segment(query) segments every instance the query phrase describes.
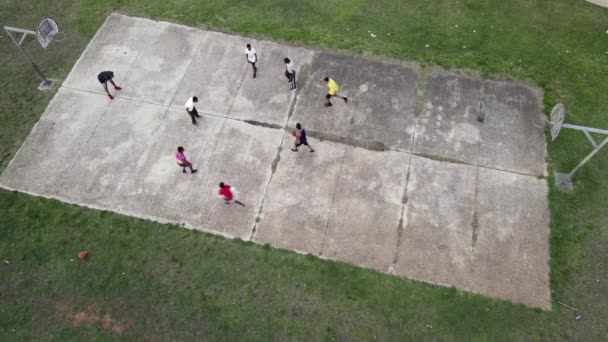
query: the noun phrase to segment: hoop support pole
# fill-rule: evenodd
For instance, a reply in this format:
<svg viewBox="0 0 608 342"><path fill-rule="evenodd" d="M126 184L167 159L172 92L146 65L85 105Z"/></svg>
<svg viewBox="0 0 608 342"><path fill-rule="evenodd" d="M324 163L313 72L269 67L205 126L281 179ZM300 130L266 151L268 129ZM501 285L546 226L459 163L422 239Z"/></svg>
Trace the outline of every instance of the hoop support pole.
<svg viewBox="0 0 608 342"><path fill-rule="evenodd" d="M25 38L26 34L31 34L35 35L36 33L35 31L21 29L5 26L4 27L5 30L24 57L31 65L39 76L41 77L44 83L50 83L51 81L47 79L40 69L38 67L32 60L28 53L21 47L21 44ZM10 32L16 32L23 33L22 39L18 42L13 36Z"/></svg>
<svg viewBox="0 0 608 342"><path fill-rule="evenodd" d="M586 157L569 173L569 178L573 178L576 172L585 164L596 154L607 144L608 144L608 137L606 137L600 144L596 146L592 152Z"/></svg>

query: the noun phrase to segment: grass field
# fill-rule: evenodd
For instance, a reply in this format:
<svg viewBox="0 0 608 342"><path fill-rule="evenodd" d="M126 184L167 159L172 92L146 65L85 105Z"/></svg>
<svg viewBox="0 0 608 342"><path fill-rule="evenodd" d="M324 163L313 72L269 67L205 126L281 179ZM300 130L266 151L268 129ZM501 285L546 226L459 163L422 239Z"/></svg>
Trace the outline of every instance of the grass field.
<svg viewBox="0 0 608 342"><path fill-rule="evenodd" d="M394 340L426 337L444 340L485 339L515 340L530 339L603 340L608 334L608 198L608 149L581 170L571 194L550 189L551 223L551 279L553 310L543 312L450 289L405 280L346 265L103 212L95 211L21 194L0 192L0 258L9 262L0 264L0 340L123 338L191 340L199 338L233 340L243 336L258 340ZM109 12L149 17L318 48L337 49L482 71L486 75L510 76L544 87L546 108L563 101L569 111L566 122L608 129L608 11L582 1L499 0L407 1L309 1L291 2L275 0L239 1L150 0L4 1L0 7L0 25L33 27L42 15L55 16L68 38L43 52L33 41L26 45L40 66L51 78L63 79ZM3 78L0 94L0 171L6 167L54 94L36 91L39 80L1 31L0 68ZM548 145L549 173L572 169L592 147L581 133L564 131L558 140ZM81 248L92 253L87 263L70 261ZM556 301L577 307L576 313Z"/></svg>

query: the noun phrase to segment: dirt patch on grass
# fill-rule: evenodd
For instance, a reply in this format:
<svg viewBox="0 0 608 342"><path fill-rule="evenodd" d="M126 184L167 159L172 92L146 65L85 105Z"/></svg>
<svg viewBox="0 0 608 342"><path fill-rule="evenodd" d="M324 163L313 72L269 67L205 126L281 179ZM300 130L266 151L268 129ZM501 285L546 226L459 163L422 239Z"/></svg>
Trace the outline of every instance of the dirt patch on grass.
<svg viewBox="0 0 608 342"><path fill-rule="evenodd" d="M77 313L70 312L68 305L63 303L56 303L55 309L65 315L66 318L71 321L73 325L78 326L84 325L89 326L97 323L101 324L103 328L117 335L122 335L126 328L126 324L115 319L108 313L98 312L93 305L89 305L83 310L75 312Z"/></svg>

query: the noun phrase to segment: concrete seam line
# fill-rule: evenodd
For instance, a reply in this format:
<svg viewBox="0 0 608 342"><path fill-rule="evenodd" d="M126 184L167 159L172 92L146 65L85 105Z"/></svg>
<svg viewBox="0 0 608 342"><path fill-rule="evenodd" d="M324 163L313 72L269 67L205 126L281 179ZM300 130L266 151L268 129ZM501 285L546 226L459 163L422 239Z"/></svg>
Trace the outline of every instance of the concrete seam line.
<svg viewBox="0 0 608 342"><path fill-rule="evenodd" d="M248 68L248 65L244 70L242 74L241 81L240 81L236 92L233 100L230 106L226 115L226 119L227 118L229 117L233 107L239 95L240 90L246 76Z"/></svg>
<svg viewBox="0 0 608 342"><path fill-rule="evenodd" d="M297 87L291 99L287 112L287 116L283 126L283 133L278 147L277 148L277 153L271 165L271 174L266 185L258 211L254 221L248 241L253 241L256 231L257 233L258 220L261 220L261 216L263 213L263 208L271 181L276 171L277 166L280 161L280 155L282 151L282 146L285 140L286 132L288 128L289 121L295 109L298 97L301 90L305 86L308 79L308 72L304 73L303 74L302 69L306 68L307 64L305 64L300 67L299 72L302 81L300 87ZM255 125L259 125L265 127L274 128L272 123L267 125L262 123L258 124L253 120L243 120L244 122ZM311 53L311 64L314 57L314 50ZM232 102L228 115L231 111L234 101ZM240 89L240 84L237 92L237 96ZM244 75L246 75L246 68Z"/></svg>
<svg viewBox="0 0 608 342"><path fill-rule="evenodd" d="M479 177L479 165L476 168L476 177L474 193L474 197L472 217L472 232L471 243L472 241L471 248L471 260L469 276L469 289L473 289L473 283L474 265L473 260L475 253L475 246L477 241L478 235L478 227L477 204L478 197Z"/></svg>
<svg viewBox="0 0 608 342"><path fill-rule="evenodd" d="M284 126L286 129L288 125L297 104L297 100L301 91L306 85L309 78L309 73L308 68L311 67L313 61L315 56L315 52L311 50L311 61L310 65L308 64L302 64L298 71L300 75L301 84L300 87L297 87L293 96L290 106L288 110L287 117Z"/></svg>
<svg viewBox="0 0 608 342"><path fill-rule="evenodd" d="M254 220L254 222L248 241L252 241L257 230L258 220L261 216L263 212L263 207L266 200L266 195L267 197L269 187L272 181L273 176L276 171L276 167L280 160L280 155L282 151L282 147L285 137L285 131L283 131L279 145L277 148L277 153L271 165L271 173L267 183L264 190L258 211Z"/></svg>
<svg viewBox="0 0 608 342"><path fill-rule="evenodd" d="M193 63L196 52L200 49L203 42L207 36L208 35L208 31L203 31L204 33L190 57L190 61L186 70L174 92L172 97L171 100L167 106L168 108L172 104L184 80L188 74L189 71Z"/></svg>
<svg viewBox="0 0 608 342"><path fill-rule="evenodd" d="M125 76L123 80L123 85L126 84L128 84L128 76L133 67L136 63L141 54L141 51L138 51L136 56L133 60L133 61L129 67L129 68L125 74ZM143 41L147 41L151 34L151 32L147 32L144 36Z"/></svg>
<svg viewBox="0 0 608 342"><path fill-rule="evenodd" d="M95 133L103 118L107 112L107 108L108 109L111 102L107 102L104 109L102 113L99 117L97 122L95 126L86 140L77 151L76 155L73 159L71 163L69 168L67 168L65 172L69 172L80 160L80 156L83 150L85 150L85 149L92 137ZM64 177L64 181L61 181L59 186L61 189L68 179Z"/></svg>
<svg viewBox="0 0 608 342"><path fill-rule="evenodd" d="M80 148L77 153L76 158L74 158L68 170L72 169L79 159L80 155L85 146L87 146L91 138L95 133L98 127L106 113L109 106L112 102L108 102L106 105L102 115L100 115L98 120L93 130L85 142L82 146L83 148ZM126 83L129 73L139 57L141 53L139 50L136 56L125 74L124 82ZM145 34L146 40L150 33ZM62 187L65 183L65 181L60 183ZM106 18L104 25L106 24L108 19Z"/></svg>
<svg viewBox="0 0 608 342"><path fill-rule="evenodd" d="M409 205L409 201L407 197L407 193L409 182L413 155L411 152L405 177L405 186L403 191L402 200L402 208L397 227L397 238L395 251L393 257L393 271L395 271L396 265L399 259L399 247L401 246L404 232L407 225L407 219L404 220L405 208Z"/></svg>
<svg viewBox="0 0 608 342"><path fill-rule="evenodd" d="M426 89L427 79L426 81L427 74L426 67L422 64L418 64L418 68L416 82L416 99L415 103L414 114L416 118L420 116L424 109L424 102L426 98Z"/></svg>
<svg viewBox="0 0 608 342"><path fill-rule="evenodd" d="M329 212L326 224L324 231L323 237L320 250L318 254L318 255L322 255L326 239L328 229L331 218L331 210L333 209L337 192L337 189L340 183L340 181L342 174L342 170L347 151L349 147L345 146L344 151L337 178L334 188L334 192L332 196L332 201L329 207Z"/></svg>

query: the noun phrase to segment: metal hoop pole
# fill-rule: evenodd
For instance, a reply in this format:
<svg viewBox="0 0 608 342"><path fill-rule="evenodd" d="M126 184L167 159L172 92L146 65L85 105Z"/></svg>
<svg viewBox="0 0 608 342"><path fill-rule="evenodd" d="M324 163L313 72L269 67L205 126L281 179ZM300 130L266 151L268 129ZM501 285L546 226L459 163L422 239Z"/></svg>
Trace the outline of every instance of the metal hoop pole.
<svg viewBox="0 0 608 342"><path fill-rule="evenodd" d="M34 69L43 80L46 83L50 82L41 71L38 67L32 60L28 53L21 47L19 42L15 39L7 27L4 27L5 30L19 50L23 55L27 61L31 64ZM22 42L27 32L22 32L24 35L21 40Z"/></svg>
<svg viewBox="0 0 608 342"><path fill-rule="evenodd" d="M585 164L596 154L607 144L608 144L608 137L607 137L582 161L569 173L569 178L573 178L576 172Z"/></svg>

